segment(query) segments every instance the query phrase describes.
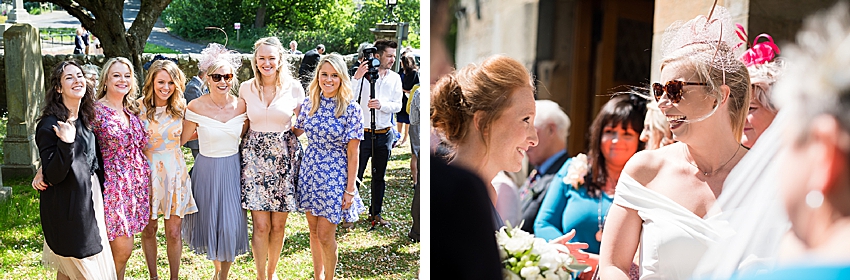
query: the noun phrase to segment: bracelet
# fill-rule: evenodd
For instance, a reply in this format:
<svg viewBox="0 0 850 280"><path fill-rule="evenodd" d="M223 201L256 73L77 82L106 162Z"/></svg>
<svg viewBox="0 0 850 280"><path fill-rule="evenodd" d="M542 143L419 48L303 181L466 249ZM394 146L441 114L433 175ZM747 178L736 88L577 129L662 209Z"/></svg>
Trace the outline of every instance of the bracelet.
<svg viewBox="0 0 850 280"><path fill-rule="evenodd" d="M344 190L344 193L349 195L354 196L356 195L356 189L355 192L349 192L346 190Z"/></svg>

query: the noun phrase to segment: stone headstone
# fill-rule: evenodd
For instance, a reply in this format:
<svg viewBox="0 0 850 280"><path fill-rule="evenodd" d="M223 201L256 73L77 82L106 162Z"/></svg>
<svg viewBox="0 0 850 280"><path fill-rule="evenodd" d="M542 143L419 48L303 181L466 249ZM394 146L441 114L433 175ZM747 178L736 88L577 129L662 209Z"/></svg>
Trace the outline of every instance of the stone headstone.
<svg viewBox="0 0 850 280"><path fill-rule="evenodd" d="M44 71L42 65L42 53L37 29L29 24L15 24L4 33L5 55L6 88L8 112L7 137L3 143L4 157L4 163L2 167L3 177L10 178L16 178L34 175L38 164L38 154L34 139L36 122L44 97L45 88L44 83Z"/></svg>

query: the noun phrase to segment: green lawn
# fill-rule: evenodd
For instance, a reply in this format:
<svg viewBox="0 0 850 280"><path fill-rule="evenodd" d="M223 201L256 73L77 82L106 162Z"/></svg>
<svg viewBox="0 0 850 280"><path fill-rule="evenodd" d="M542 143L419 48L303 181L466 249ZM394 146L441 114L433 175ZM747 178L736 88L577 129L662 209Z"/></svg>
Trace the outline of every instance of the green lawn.
<svg viewBox="0 0 850 280"><path fill-rule="evenodd" d="M414 279L418 276L420 247L418 243L411 242L406 236L412 222L409 210L413 195L413 191L409 168L410 152L409 143L392 151L394 155L389 164L387 175L388 186L384 203L384 218L393 222L391 226L370 231L364 215L353 230L338 229L337 238L339 245L339 263L336 276L343 279ZM3 183L13 186L13 197L0 205L0 279L50 279L56 277L40 264L43 240L39 221L38 198L37 192L30 187L28 179ZM310 256L307 224L303 214L293 213L287 223L287 237L277 271L280 279L307 279L312 277L312 261ZM180 279L210 279L214 271L213 264L203 256L194 254L184 246L181 262ZM135 249L128 265L126 276L130 279L149 279L141 247L140 234L136 234ZM237 258L231 272L231 279L255 279L253 260L250 253ZM158 236L159 244L158 273L162 280L168 275L163 222L161 218ZM371 194L369 188L361 188L361 195L367 206ZM370 181L368 171L364 182L368 185ZM190 153L187 162L192 163Z"/></svg>
<svg viewBox="0 0 850 280"><path fill-rule="evenodd" d="M143 53L164 54L180 54L181 52L162 46L146 42L145 47Z"/></svg>

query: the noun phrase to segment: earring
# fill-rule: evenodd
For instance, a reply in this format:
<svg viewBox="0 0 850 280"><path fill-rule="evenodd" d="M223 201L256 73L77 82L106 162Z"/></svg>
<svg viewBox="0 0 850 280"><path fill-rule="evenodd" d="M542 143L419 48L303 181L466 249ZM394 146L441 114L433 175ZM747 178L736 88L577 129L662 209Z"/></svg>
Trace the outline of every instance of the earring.
<svg viewBox="0 0 850 280"><path fill-rule="evenodd" d="M824 200L824 196L822 192L815 190L811 190L806 196L806 203L810 208L814 209L819 208L822 204Z"/></svg>

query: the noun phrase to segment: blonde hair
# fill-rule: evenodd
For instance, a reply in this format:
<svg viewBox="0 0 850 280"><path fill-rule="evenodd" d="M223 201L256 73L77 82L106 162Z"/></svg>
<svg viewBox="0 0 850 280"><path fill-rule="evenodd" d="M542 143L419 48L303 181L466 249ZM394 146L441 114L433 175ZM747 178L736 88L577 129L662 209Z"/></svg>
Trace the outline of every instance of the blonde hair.
<svg viewBox="0 0 850 280"><path fill-rule="evenodd" d="M186 107L186 103L183 94L185 90L186 79L184 74L174 62L167 60L158 60L153 62L148 70L145 83L142 90L144 94L142 105L146 110L145 117L152 122L156 122L154 116L155 110L155 97L154 80L156 75L161 71L165 71L171 78L175 86L174 91L166 102L166 110L174 119L183 118L183 112Z"/></svg>
<svg viewBox="0 0 850 280"><path fill-rule="evenodd" d="M106 81L108 78L108 74L112 66L116 63L123 63L129 68L131 75L131 80L129 84L130 89L128 93L124 95L122 102L122 106L130 111L135 115L139 115L140 111L137 101L139 94L138 80L132 63L127 58L121 57L115 57L108 60L104 65L99 77L95 98L99 100L106 95L107 88Z"/></svg>
<svg viewBox="0 0 850 280"><path fill-rule="evenodd" d="M333 98L336 107L334 116L338 118L344 114L353 96L353 92L350 80L344 59L337 53L332 53L332 54L322 57L317 64L316 72L314 70L314 76L308 87L309 96L312 106L309 115L311 116L319 109L322 91L319 85L319 80L320 68L326 63L330 64L338 74L341 81L337 94Z"/></svg>
<svg viewBox="0 0 850 280"><path fill-rule="evenodd" d="M750 75L752 90L752 100L757 101L762 107L775 114L778 110L771 100L771 89L782 73L785 67L785 63L782 59L778 58L773 61L764 64L754 65L748 68Z"/></svg>
<svg viewBox="0 0 850 280"><path fill-rule="evenodd" d="M253 56L251 60L251 63L254 75L254 79L252 85L259 93L259 99L263 102L263 95L261 90L260 90L263 84L263 77L258 68L257 63L257 50L264 45L270 46L276 48L277 52L278 66L276 70L275 81L275 86L276 92L287 89L293 86L292 82L294 79L291 72L290 65L284 58L285 50L277 37L266 37L260 39L255 42Z"/></svg>
<svg viewBox="0 0 850 280"><path fill-rule="evenodd" d="M204 80L204 86L211 89L210 82L211 78L209 76L219 69L225 66L231 68L233 76L231 81L233 86L231 86L230 93L238 97L238 92L237 88L239 83L237 75L237 69L234 69L233 65L229 62L223 59L218 59L211 64L206 70L205 75L207 75Z"/></svg>
<svg viewBox="0 0 850 280"><path fill-rule="evenodd" d="M740 143L747 115L751 92L749 72L744 64L738 60L730 60L728 68L719 69L714 67L707 61L693 58L699 56L712 55L715 51L715 46L721 54L717 56L725 55L721 53L732 51L726 44L713 42L716 46L703 43L688 45L674 52L662 61L661 69L670 64L679 63L687 69L694 72L698 79L708 84L706 93L715 98L719 104L723 99L721 86L726 85L730 88L728 112L736 140Z"/></svg>

